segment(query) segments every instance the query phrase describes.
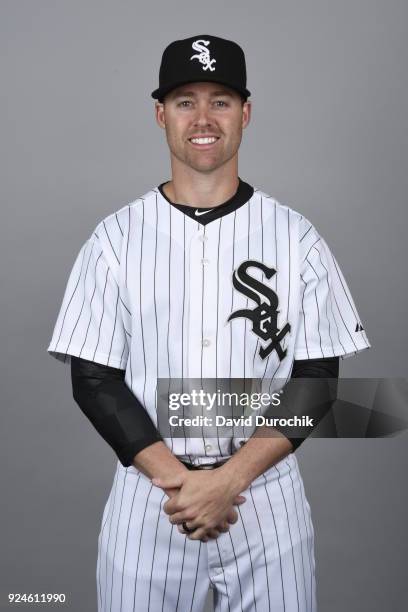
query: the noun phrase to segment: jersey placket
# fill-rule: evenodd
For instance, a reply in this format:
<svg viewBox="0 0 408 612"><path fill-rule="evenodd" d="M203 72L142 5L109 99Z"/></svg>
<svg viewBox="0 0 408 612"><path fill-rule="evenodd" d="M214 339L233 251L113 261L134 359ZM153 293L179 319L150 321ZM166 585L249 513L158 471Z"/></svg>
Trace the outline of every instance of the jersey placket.
<svg viewBox="0 0 408 612"><path fill-rule="evenodd" d="M204 226L199 225L190 243L189 272L189 311L188 348L188 378L193 379L198 386L207 379L214 377L214 367L216 356L216 331L214 323L218 305L215 288L217 280L217 263L216 259L217 245L216 241L217 235L218 222L213 222ZM190 439L191 446L198 455L211 456L218 456L216 440L197 438ZM203 415L215 416L209 414L204 408ZM205 384L206 390L209 385Z"/></svg>

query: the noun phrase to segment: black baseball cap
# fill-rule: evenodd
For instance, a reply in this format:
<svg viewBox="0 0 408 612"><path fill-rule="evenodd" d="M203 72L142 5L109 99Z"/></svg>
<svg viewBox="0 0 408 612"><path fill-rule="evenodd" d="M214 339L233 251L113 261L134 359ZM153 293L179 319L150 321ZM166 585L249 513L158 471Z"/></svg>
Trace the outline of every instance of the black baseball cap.
<svg viewBox="0 0 408 612"><path fill-rule="evenodd" d="M244 52L240 46L235 42L218 37L204 34L172 42L165 49L162 56L159 75L159 87L152 92L151 96L162 102L165 95L175 88L188 83L205 81L219 83L235 90L245 99L252 94L246 87L246 65Z"/></svg>

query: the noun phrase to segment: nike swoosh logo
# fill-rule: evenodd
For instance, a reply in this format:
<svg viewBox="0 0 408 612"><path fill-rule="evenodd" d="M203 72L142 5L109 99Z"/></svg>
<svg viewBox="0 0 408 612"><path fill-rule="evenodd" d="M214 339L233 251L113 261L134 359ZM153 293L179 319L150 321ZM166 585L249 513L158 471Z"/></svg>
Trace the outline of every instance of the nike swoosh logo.
<svg viewBox="0 0 408 612"><path fill-rule="evenodd" d="M211 209L209 210L204 211L200 211L197 209L196 208L195 215L196 216L200 216L207 213L211 211Z"/></svg>

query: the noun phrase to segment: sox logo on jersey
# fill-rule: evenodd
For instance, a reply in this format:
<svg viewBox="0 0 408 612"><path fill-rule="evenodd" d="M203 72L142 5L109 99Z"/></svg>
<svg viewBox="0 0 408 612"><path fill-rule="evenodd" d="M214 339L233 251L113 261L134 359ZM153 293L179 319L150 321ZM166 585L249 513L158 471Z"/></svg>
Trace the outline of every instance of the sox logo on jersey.
<svg viewBox="0 0 408 612"><path fill-rule="evenodd" d="M198 59L198 60L203 66L204 71L208 70L213 71L216 69L211 64L216 63L216 59L210 59L210 52L208 48L210 41L201 39L198 40L193 42L192 46L195 51L199 51L199 53L191 56L190 60L194 59Z"/></svg>
<svg viewBox="0 0 408 612"><path fill-rule="evenodd" d="M287 322L280 332L277 325L278 307L278 296L270 287L249 275L247 271L248 267L255 267L262 270L268 280L277 273L275 269L267 267L264 263L251 260L243 262L234 272L233 277L233 284L236 289L258 304L258 306L252 310L248 309L241 309L234 312L228 317L228 322L239 317L248 317L252 322L252 331L260 338L265 341L271 340L270 344L265 348L261 346L259 350L259 354L263 360L275 349L281 361L286 355L288 350L283 350L280 343L292 327ZM259 293L264 297L262 302Z"/></svg>

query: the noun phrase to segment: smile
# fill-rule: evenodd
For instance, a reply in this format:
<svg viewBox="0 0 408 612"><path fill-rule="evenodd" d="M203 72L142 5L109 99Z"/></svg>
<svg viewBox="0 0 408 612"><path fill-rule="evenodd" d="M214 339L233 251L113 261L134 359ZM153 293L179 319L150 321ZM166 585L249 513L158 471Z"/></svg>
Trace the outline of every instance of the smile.
<svg viewBox="0 0 408 612"><path fill-rule="evenodd" d="M216 137L210 136L212 137L194 137L189 139L189 140L191 144L200 146L211 145L218 141L220 137Z"/></svg>

